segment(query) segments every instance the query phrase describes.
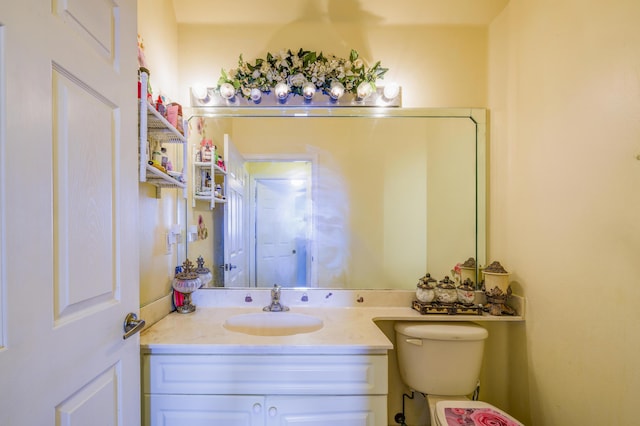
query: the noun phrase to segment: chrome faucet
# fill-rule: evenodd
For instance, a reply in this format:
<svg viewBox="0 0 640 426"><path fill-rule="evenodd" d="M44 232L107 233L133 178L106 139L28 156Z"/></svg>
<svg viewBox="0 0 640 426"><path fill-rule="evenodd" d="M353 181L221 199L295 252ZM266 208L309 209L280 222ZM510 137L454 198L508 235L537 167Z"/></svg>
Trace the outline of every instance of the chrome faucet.
<svg viewBox="0 0 640 426"><path fill-rule="evenodd" d="M279 312L288 311L289 307L285 306L280 303L281 287L276 284L275 283L271 291L271 301L270 305L264 307L262 311Z"/></svg>

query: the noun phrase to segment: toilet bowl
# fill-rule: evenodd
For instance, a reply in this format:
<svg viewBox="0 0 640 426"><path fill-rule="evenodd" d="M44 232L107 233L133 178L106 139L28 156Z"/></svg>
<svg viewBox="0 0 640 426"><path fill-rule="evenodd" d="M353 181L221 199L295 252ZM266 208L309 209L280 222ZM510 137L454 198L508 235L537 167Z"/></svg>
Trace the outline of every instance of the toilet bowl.
<svg viewBox="0 0 640 426"><path fill-rule="evenodd" d="M477 387L482 361L484 342L488 335L487 330L476 324L468 322L426 322L396 322L394 327L396 335L398 365L403 382L413 390L425 394L430 412L432 426L500 424L507 426L521 426L522 424L498 408L484 402L470 400L467 396L473 393Z"/></svg>

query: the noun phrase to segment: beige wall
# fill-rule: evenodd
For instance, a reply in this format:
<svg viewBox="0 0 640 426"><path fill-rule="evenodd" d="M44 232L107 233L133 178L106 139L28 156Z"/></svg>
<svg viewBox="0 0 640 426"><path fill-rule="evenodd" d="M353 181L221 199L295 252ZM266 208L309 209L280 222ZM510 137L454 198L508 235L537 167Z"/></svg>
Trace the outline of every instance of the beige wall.
<svg viewBox="0 0 640 426"><path fill-rule="evenodd" d="M528 312L525 325L513 330L509 337L509 404L513 413L533 425L628 425L637 423L637 401L640 396L640 370L636 362L640 349L640 315L636 306L640 293L640 162L636 157L640 152L640 30L640 3L635 0L605 2L512 0L506 10L490 25L489 105L491 111L490 256L502 260L514 273L515 288L527 296Z"/></svg>
<svg viewBox="0 0 640 426"><path fill-rule="evenodd" d="M176 212L185 206L178 203L183 191L165 188L161 190L161 198L156 198L156 188L143 182L140 186L139 200L140 276L140 305L144 306L171 293L171 281L176 265L179 261L177 256L178 248L173 246L171 255L167 253L166 234L172 226L180 221ZM171 0L138 0L138 32L143 38L147 63L150 73L150 79L155 98L160 93L172 100L177 97L177 29Z"/></svg>
<svg viewBox="0 0 640 426"><path fill-rule="evenodd" d="M404 86L403 105L418 107L482 107L486 105L487 50L487 28L472 26L399 27L338 24L327 22L294 22L284 26L245 26L219 27L199 25L180 25L178 31L180 55L179 75L180 97L184 104L188 105L188 88L196 84L216 85L222 68L228 70L237 66L238 58L241 53L245 60L251 60L282 49L307 49L348 58L350 49L354 49L371 64L378 60L389 70L381 84L394 80Z"/></svg>

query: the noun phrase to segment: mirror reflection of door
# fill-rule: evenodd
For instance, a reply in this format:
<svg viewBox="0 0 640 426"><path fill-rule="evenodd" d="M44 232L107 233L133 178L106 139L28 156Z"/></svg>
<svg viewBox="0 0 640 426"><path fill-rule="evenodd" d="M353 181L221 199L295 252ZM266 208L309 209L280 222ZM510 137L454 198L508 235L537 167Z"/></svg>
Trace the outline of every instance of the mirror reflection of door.
<svg viewBox="0 0 640 426"><path fill-rule="evenodd" d="M251 166L254 192L253 197L252 216L254 235L254 264L253 279L255 287L270 287L276 284L286 287L300 287L309 286L311 273L311 188L310 174L311 166L309 162L259 162Z"/></svg>
<svg viewBox="0 0 640 426"><path fill-rule="evenodd" d="M244 199L247 176L244 158L233 143L229 135L225 133L224 140L224 151L227 158L227 174L225 191L227 199L225 207L224 254L224 287L239 286L246 281L246 252Z"/></svg>

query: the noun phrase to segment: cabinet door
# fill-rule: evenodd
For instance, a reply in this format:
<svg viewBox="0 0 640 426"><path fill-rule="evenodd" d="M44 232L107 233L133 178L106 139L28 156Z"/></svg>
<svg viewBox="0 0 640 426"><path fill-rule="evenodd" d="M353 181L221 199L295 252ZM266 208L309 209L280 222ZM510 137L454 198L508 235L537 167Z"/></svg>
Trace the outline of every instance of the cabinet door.
<svg viewBox="0 0 640 426"><path fill-rule="evenodd" d="M264 426L264 396L206 395L145 395L143 426L215 426L219 425L248 426Z"/></svg>
<svg viewBox="0 0 640 426"><path fill-rule="evenodd" d="M350 426L386 426L386 396L305 396L301 397L289 396L267 396L265 405L267 426Z"/></svg>

